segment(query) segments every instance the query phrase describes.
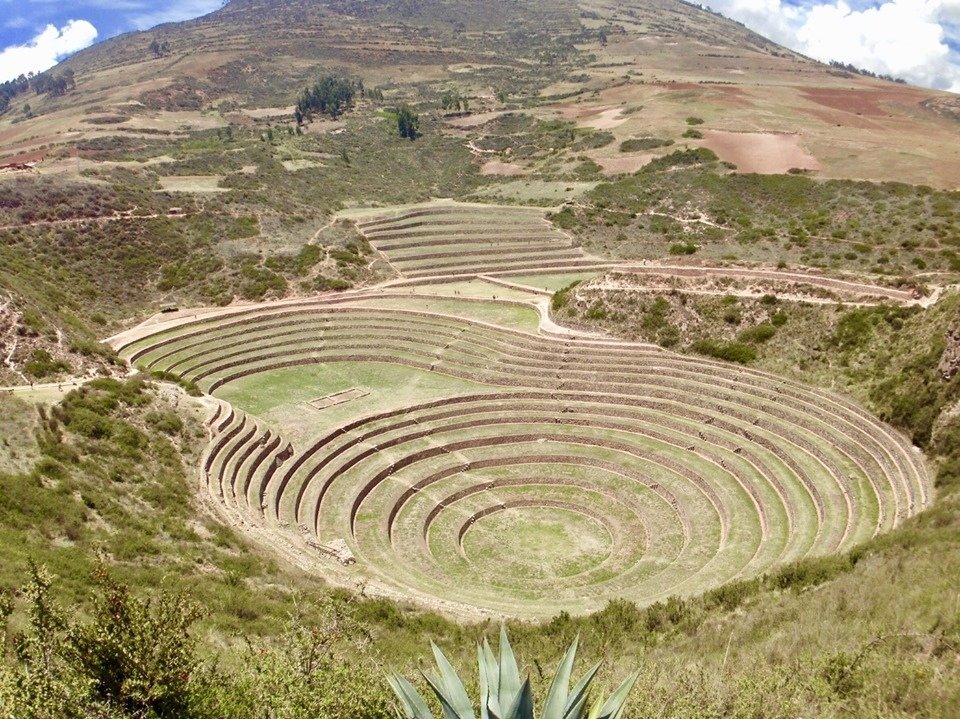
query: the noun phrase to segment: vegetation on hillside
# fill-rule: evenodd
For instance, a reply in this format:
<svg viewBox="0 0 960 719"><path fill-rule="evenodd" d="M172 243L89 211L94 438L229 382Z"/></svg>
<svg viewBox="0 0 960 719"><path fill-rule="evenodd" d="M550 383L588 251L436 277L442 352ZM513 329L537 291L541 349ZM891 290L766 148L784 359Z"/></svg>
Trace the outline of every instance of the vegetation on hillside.
<svg viewBox="0 0 960 719"><path fill-rule="evenodd" d="M578 295L569 291L554 294L554 308L561 321L604 330L628 338L654 342L671 349L696 352L721 359L745 363L811 384L842 389L860 399L871 411L907 432L918 446L929 448L936 427L960 399L960 374L945 375L940 361L947 351L950 332L960 314L960 294L950 292L931 308L880 306L853 308L840 304L811 304L782 299L772 294L752 299L732 295L704 296L678 290L664 293L642 293L626 290L589 291L589 286Z"/></svg>
<svg viewBox="0 0 960 719"><path fill-rule="evenodd" d="M362 81L355 81L332 76L325 76L301 93L296 103L294 112L297 125L302 125L304 121L309 121L315 113L326 115L335 120L352 106L355 94L363 94L364 90Z"/></svg>
<svg viewBox="0 0 960 719"><path fill-rule="evenodd" d="M876 183L842 180L817 180L800 175L762 175L733 173L705 149L673 152L654 161L632 176L599 185L587 195L587 201L566 207L552 217L558 226L577 233L588 249L624 259L662 257L677 243L697 245L699 254L711 260L759 261L871 272L892 277L912 276L934 271L960 272L960 192L940 191L892 182Z"/></svg>
<svg viewBox="0 0 960 719"><path fill-rule="evenodd" d="M334 292L384 279L394 272L352 223L334 221L338 209L377 205L393 216L394 268L498 268L525 247L494 221L510 214L494 207L437 241L418 207L398 214L393 207L505 186L522 187L515 202L557 205L538 185L553 183L575 198L552 216L570 246L562 262L584 250L606 257L805 266L878 275L887 285L925 290L960 277L960 193L902 184L740 174L705 148L671 151L680 138L701 140L717 118L715 81L694 76L690 90L605 55L650 34L707 47L737 47L738 66L786 69L791 78L864 73L851 65L822 69L692 5L651 3L584 8L572 2L474 3L338 0L235 0L203 20L118 37L79 54L53 71L0 84L0 112L16 153L45 153L44 174L3 177L0 201L0 384L60 380L72 375L126 375L125 363L97 340L158 310ZM741 364L850 395L921 446L936 484L936 503L891 531L841 554L811 557L692 596L672 596L642 607L618 598L590 616L558 615L542 622L507 622L518 664L504 635L497 661L489 647L499 623L461 620L357 591L333 590L313 573L293 567L217 517L198 490L199 456L209 437L199 385L170 373L93 380L52 406L0 396L0 717L127 719L299 719L469 715L516 705L514 719L537 708L553 719L559 704L566 677L587 672L602 717L607 694L634 691L622 719L793 719L909 716L953 719L960 704L960 629L956 585L960 564L960 294L949 293L931 308L806 303L776 296L699 295L682 289L643 294L573 282L552 296L557 322L658 344L677 351ZM431 372L454 360L479 371L494 367L492 347L517 347L491 333L437 329L444 350L423 357ZM644 110L651 121L635 138L548 116L562 100L566 117L619 102L622 116ZM359 343L351 333L303 323L290 352L303 356ZM392 326L382 301L367 306L375 351L394 341L410 356L416 343ZM658 154L642 171L608 181L598 160L635 161L618 153ZM463 280L457 302L420 296L409 316L431 306L455 315L481 283ZM486 160L498 160L532 176L501 179L479 174ZM436 644L441 679L418 673L430 641ZM657 97L669 97L676 135L650 110ZM530 349L512 368L532 377L540 372ZM428 237L427 259L394 248ZM505 243L475 256L477 236ZM239 327L233 351L259 340ZM752 74L743 99L731 92L722 103L751 103ZM930 129L917 110L911 143ZM528 253L541 265L554 245ZM429 394L429 383L412 383L409 392Z"/></svg>

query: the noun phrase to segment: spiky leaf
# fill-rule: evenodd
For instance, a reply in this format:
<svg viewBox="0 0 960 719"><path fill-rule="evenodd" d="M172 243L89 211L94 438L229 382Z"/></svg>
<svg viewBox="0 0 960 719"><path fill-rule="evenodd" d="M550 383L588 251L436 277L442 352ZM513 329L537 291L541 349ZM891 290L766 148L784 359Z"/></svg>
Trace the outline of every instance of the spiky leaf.
<svg viewBox="0 0 960 719"><path fill-rule="evenodd" d="M474 719L473 706L461 680L445 655L436 645L431 644L438 669L438 674L435 680L427 678L441 702L448 719Z"/></svg>
<svg viewBox="0 0 960 719"><path fill-rule="evenodd" d="M491 719L491 714L497 718L502 714L498 699L499 687L499 669L497 661L485 637L482 644L478 644L478 662L481 696L480 719Z"/></svg>
<svg viewBox="0 0 960 719"><path fill-rule="evenodd" d="M583 717L590 687L600 667L600 662L597 662L584 674L571 691L568 696L563 715L564 719L580 719Z"/></svg>
<svg viewBox="0 0 960 719"><path fill-rule="evenodd" d="M578 646L579 634L574 640L559 665L550 686L543 710L542 719L564 719L564 711L567 701L571 676Z"/></svg>
<svg viewBox="0 0 960 719"><path fill-rule="evenodd" d="M599 709L595 716L591 710L590 719L620 719L624 712L626 700L638 678L640 672L635 672L627 678Z"/></svg>
<svg viewBox="0 0 960 719"><path fill-rule="evenodd" d="M518 665L507 635L505 626L501 625L500 634L499 679L498 694L500 708L505 709L512 706L521 690L521 683Z"/></svg>
<svg viewBox="0 0 960 719"><path fill-rule="evenodd" d="M398 698L405 719L434 719L424 699L413 685L402 676L397 674L387 677L389 684Z"/></svg>
<svg viewBox="0 0 960 719"><path fill-rule="evenodd" d="M503 719L533 719L534 707L531 687L529 677L524 682L513 703Z"/></svg>

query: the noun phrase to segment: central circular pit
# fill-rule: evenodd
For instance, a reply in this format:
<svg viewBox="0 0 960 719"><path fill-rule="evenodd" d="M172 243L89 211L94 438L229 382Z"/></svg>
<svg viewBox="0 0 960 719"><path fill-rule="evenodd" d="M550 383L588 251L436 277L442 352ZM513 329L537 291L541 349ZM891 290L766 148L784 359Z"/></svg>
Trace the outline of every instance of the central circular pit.
<svg viewBox="0 0 960 719"><path fill-rule="evenodd" d="M369 381L370 401L352 414L349 403L304 416L318 424L291 444L270 422L223 402L211 422L211 440L202 465L204 481L225 515L277 548L291 548L296 556L329 554L322 571L336 582L367 587L435 607L532 617L597 610L616 597L643 604L696 593L800 559L846 550L923 509L931 495L922 457L897 433L844 397L748 369L631 344L545 337L446 315L349 305L347 301L245 309L224 320L202 320L131 343L124 355L145 368L170 372L197 383L208 393L223 391L244 407L318 368L342 367L351 384L378 372L395 372L393 383ZM325 395L314 387L304 390L307 399ZM357 562L341 567L346 550Z"/></svg>
<svg viewBox="0 0 960 719"><path fill-rule="evenodd" d="M534 589L548 591L558 583L593 570L609 558L614 540L611 530L598 517L570 508L549 506L531 499L531 506L495 507L470 524L461 541L464 554L476 576L499 586L527 591Z"/></svg>

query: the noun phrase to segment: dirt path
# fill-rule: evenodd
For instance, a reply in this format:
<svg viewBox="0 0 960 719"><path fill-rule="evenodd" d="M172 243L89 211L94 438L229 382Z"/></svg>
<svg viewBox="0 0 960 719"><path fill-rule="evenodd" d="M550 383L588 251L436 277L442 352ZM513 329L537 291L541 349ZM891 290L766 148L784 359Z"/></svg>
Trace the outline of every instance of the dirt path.
<svg viewBox="0 0 960 719"><path fill-rule="evenodd" d="M334 300L339 304L346 303L352 298L383 296L386 292L425 285L449 283L476 277L540 295L546 291L508 281L511 275L538 274L530 269L491 272L480 275L473 273L439 275L413 279L401 277L366 288L319 296L290 298L266 303L240 303L224 307L210 307L156 314L139 325L102 340L114 347L124 346L144 337L168 330L196 320L225 317L252 309L302 305ZM610 270L639 274L653 274L686 278L727 276L750 280L779 281L808 284L830 290L877 297L907 305L930 306L941 296L942 288L938 288L927 298L914 297L909 291L819 275L768 269L619 263L611 262L584 262L553 268L540 274L554 274L582 271ZM550 334L567 330L551 322L546 326ZM815 301L805 296L801 301ZM870 303L861 299L856 302ZM696 288L685 291L696 292Z"/></svg>
<svg viewBox="0 0 960 719"><path fill-rule="evenodd" d="M107 223L125 220L142 220L162 218L183 218L200 213L153 213L145 215L135 215L131 211L107 216L72 218L58 220L40 220L27 223L0 226L0 231L18 229L29 227L46 227L79 224L90 222L101 223Z"/></svg>

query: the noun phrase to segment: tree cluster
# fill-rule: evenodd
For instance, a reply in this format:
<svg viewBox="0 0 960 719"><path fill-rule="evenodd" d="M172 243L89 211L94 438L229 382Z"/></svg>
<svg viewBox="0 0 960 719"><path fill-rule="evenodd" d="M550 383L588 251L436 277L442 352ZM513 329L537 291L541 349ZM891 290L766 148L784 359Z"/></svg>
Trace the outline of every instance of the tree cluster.
<svg viewBox="0 0 960 719"><path fill-rule="evenodd" d="M149 46L149 49L156 58L162 57L167 55L172 51L168 41L160 41L156 39L153 39Z"/></svg>
<svg viewBox="0 0 960 719"><path fill-rule="evenodd" d="M311 87L306 89L300 94L295 107L295 118L298 125L310 120L315 113L326 115L335 119L348 110L353 104L355 94L364 92L363 82L332 76L325 76Z"/></svg>
<svg viewBox="0 0 960 719"><path fill-rule="evenodd" d="M404 138L412 140L416 139L419 135L419 116L409 106L403 105L397 111L397 124L399 135Z"/></svg>
<svg viewBox="0 0 960 719"><path fill-rule="evenodd" d="M7 110L12 99L18 95L27 92L30 87L30 78L22 74L20 76L12 80L0 83L0 115Z"/></svg>
<svg viewBox="0 0 960 719"><path fill-rule="evenodd" d="M30 86L37 95L45 94L53 96L62 96L69 90L75 89L76 85L74 73L72 69L67 68L57 75L51 72L39 74L30 79Z"/></svg>
<svg viewBox="0 0 960 719"><path fill-rule="evenodd" d="M862 68L859 68L849 63L844 63L837 61L830 61L830 66L834 68L846 71L852 73L879 79L900 84L906 84L906 80L902 78L898 78L887 74L878 74Z"/></svg>
<svg viewBox="0 0 960 719"><path fill-rule="evenodd" d="M441 105L444 111L448 110L461 111L465 112L469 110L469 103L468 98L462 96L457 92L447 90L441 96Z"/></svg>

